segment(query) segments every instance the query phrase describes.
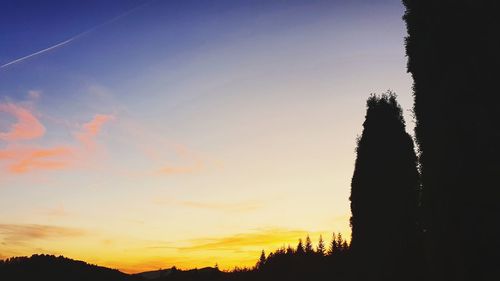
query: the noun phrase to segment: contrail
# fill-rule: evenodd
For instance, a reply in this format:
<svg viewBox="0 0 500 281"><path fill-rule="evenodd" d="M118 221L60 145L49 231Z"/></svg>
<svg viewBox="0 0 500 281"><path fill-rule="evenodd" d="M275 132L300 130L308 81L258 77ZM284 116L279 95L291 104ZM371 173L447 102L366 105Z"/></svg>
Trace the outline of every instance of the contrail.
<svg viewBox="0 0 500 281"><path fill-rule="evenodd" d="M111 19L103 23L93 27L70 38L64 41L31 54L22 57L9 62L2 65L0 65L0 69L5 68L9 66L23 61L33 57L44 53L57 48L65 45L84 35L101 27L111 23L117 20L130 14L146 5L150 4L156 0L152 0L133 8L130 10Z"/></svg>
<svg viewBox="0 0 500 281"><path fill-rule="evenodd" d="M7 63L0 66L0 68L4 68L10 65L23 61L32 57L46 52L56 48L64 45L71 42L72 41L78 37L76 36L67 40L52 46L36 52L31 54L17 59Z"/></svg>

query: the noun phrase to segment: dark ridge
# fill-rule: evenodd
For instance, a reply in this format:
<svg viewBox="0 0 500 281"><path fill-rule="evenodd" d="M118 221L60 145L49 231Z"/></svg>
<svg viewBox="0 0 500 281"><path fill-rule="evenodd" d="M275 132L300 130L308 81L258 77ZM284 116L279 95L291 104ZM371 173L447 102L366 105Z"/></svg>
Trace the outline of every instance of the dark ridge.
<svg viewBox="0 0 500 281"><path fill-rule="evenodd" d="M33 255L30 257L15 257L0 261L0 276L2 280L10 280L29 281L33 280L64 281L71 280L78 281L101 281L132 281L141 279L121 272L117 270L95 265L89 264L85 262L66 258L62 256L44 255Z"/></svg>

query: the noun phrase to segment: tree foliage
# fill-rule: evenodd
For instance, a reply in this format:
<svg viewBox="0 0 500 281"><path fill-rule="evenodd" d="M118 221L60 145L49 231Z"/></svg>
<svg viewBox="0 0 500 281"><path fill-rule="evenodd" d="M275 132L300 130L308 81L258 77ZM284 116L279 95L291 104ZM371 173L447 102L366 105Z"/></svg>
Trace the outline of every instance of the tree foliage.
<svg viewBox="0 0 500 281"><path fill-rule="evenodd" d="M352 238L351 246L356 265L366 268L358 273L367 275L358 277L363 280L369 277L376 280L410 280L413 276L404 276L404 272L410 271L416 262L419 236L418 222L419 176L417 168L417 161L411 136L405 130L405 124L401 108L397 102L395 94L389 92L380 96L372 95L367 102L367 111L362 134L358 141L356 162L351 187L351 216ZM338 236L337 245L343 245L342 237Z"/></svg>
<svg viewBox="0 0 500 281"><path fill-rule="evenodd" d="M498 14L498 1L469 1L403 0L407 11L404 17L407 27L406 49L408 60L408 70L414 79L414 111L417 121L415 130L422 174L424 218L426 232L427 262L432 280L500 280L500 268L496 265L500 259L500 212L498 180L500 173L500 96L498 88L498 80L500 69L500 18Z"/></svg>

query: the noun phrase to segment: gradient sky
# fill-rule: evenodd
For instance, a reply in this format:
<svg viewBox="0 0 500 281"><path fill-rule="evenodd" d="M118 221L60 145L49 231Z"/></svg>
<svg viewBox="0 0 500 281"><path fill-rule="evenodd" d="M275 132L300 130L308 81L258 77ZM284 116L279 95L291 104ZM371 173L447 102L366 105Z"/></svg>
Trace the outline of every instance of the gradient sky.
<svg viewBox="0 0 500 281"><path fill-rule="evenodd" d="M0 258L37 253L59 254L131 272L176 266L186 268L218 265L224 269L255 264L261 249L270 250L288 244L296 245L298 239L309 233L315 243L321 233L328 241L333 230L349 237L349 203L350 181L354 167L356 138L361 132L367 96L391 89L397 93L411 132L411 78L405 71L403 7L400 1L161 1L130 0L114 1L35 1L11 0L2 2L0 9L0 176Z"/></svg>

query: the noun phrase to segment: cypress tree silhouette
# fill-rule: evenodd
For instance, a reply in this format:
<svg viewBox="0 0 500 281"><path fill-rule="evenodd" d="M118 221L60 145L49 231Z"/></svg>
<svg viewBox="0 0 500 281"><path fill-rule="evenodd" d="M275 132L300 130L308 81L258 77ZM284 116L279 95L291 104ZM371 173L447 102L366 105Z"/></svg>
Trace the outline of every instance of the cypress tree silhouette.
<svg viewBox="0 0 500 281"><path fill-rule="evenodd" d="M408 59L408 70L414 79L414 110L417 121L415 132L420 153L419 157L422 175L424 216L428 249L427 258L432 280L500 280L500 268L498 264L500 257L500 190L497 182L500 171L500 95L498 85L500 66L500 18L498 14L498 1L468 1L404 0L407 10L404 18L407 24L408 36L406 40L406 48Z"/></svg>
<svg viewBox="0 0 500 281"><path fill-rule="evenodd" d="M416 278L415 267L417 260L417 243L419 235L417 219L419 188L419 176L416 164L417 160L414 150L412 138L406 132L401 108L397 103L395 94L389 92L380 96L372 95L367 102L367 111L362 135L358 140L357 155L351 188L351 209L352 213L351 222L352 231L351 250L355 264L357 279L362 280L412 280ZM337 237L337 245L341 250L344 242L341 237Z"/></svg>

